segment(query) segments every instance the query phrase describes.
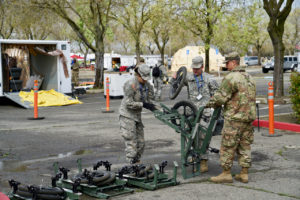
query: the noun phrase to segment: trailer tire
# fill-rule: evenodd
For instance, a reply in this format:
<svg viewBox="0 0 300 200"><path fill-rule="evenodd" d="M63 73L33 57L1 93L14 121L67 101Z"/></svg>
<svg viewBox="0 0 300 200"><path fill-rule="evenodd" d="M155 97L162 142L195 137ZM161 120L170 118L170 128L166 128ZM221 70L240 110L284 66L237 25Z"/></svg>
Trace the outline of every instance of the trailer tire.
<svg viewBox="0 0 300 200"><path fill-rule="evenodd" d="M178 110L182 107L184 108L184 112L183 115L190 120L186 120L187 129L190 130L192 129L192 125L191 123L196 116L197 110L198 110L194 103L190 102L192 101L183 100L176 103L172 108L172 110L180 111ZM174 125L178 126L182 126L181 125L179 121L178 123L176 119L172 119L171 121ZM188 114L186 111L187 106L190 110L190 111Z"/></svg>
<svg viewBox="0 0 300 200"><path fill-rule="evenodd" d="M186 81L186 77L187 71L186 67L182 66L184 67L180 67L178 71L176 73L176 79L172 78L170 82L171 84L170 90L169 93L169 98L173 100L174 99L177 97L180 92Z"/></svg>
<svg viewBox="0 0 300 200"><path fill-rule="evenodd" d="M107 179L101 182L99 182L96 184L94 185L101 186L106 185L111 183L115 181L116 177L116 174L113 172L108 173L110 174L110 177Z"/></svg>
<svg viewBox="0 0 300 200"><path fill-rule="evenodd" d="M93 177L93 181L92 179L93 184L98 184L96 183L101 182L106 180L110 177L110 173L109 172L101 171L94 171L95 175ZM80 180L81 178L81 183L86 184L88 184L88 180L87 177L84 176L83 173L78 173L80 174L76 174L72 179L72 181L74 181L79 178Z"/></svg>
<svg viewBox="0 0 300 200"><path fill-rule="evenodd" d="M67 197L64 195L60 195L44 194L38 194L37 192L37 197L38 199L47 200L63 200ZM32 198L33 196L33 194L32 193L18 190L16 193L18 195L22 197L28 198Z"/></svg>
<svg viewBox="0 0 300 200"><path fill-rule="evenodd" d="M37 194L42 194L59 195L63 195L65 193L64 190L58 187L42 187L36 186L34 187L39 188L39 191L38 189ZM18 185L18 190L24 192L29 192L28 187L24 185L20 185L19 187Z"/></svg>

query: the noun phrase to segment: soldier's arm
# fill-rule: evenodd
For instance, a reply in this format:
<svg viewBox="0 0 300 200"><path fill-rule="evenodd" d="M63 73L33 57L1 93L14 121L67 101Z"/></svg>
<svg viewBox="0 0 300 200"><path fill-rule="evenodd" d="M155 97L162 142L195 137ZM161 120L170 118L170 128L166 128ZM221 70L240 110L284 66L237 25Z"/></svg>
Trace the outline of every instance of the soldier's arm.
<svg viewBox="0 0 300 200"><path fill-rule="evenodd" d="M148 83L148 101L149 103L153 103L154 99L154 89L152 85Z"/></svg>
<svg viewBox="0 0 300 200"><path fill-rule="evenodd" d="M209 107L220 107L220 106L225 104L226 102L230 100L232 96L236 89L233 82L232 81L232 77L230 76L226 76L223 80L221 84L219 89L216 91L214 95L210 100L206 106Z"/></svg>
<svg viewBox="0 0 300 200"><path fill-rule="evenodd" d="M218 90L219 86L219 85L216 80L212 79L210 79L209 86L210 91L210 95L213 96L216 91Z"/></svg>
<svg viewBox="0 0 300 200"><path fill-rule="evenodd" d="M136 88L135 88L134 84L130 84L130 82L126 82L128 83L125 83L124 88L123 86L124 96L125 104L128 109L137 110L142 108L143 107L143 103L142 102L138 102L134 100L134 96Z"/></svg>

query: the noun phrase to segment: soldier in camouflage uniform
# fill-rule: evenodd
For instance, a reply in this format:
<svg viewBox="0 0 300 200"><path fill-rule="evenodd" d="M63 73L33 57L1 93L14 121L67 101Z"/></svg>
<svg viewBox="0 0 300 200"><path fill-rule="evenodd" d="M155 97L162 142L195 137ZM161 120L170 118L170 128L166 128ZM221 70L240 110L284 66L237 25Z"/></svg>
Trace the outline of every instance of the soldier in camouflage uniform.
<svg viewBox="0 0 300 200"><path fill-rule="evenodd" d="M124 92L124 97L121 103L119 110L120 116L119 115L120 126L120 130L121 134L125 141L126 150L126 159L132 164L140 162L140 159L143 152L145 144L144 139L144 133L143 129L144 127L141 118L141 113L143 107L152 111L155 107L151 100L153 99L153 93L154 95L153 87L147 82L150 78L150 68L145 64L140 64L135 70L135 77L129 80L125 83L123 88Z"/></svg>
<svg viewBox="0 0 300 200"><path fill-rule="evenodd" d="M256 88L255 83L251 76L246 72L244 67L239 66L240 59L237 53L233 52L226 57L226 66L230 72L223 80L219 89L210 100L206 107L216 107L224 105L224 114L225 124L222 133L222 137L220 153L220 160L223 171L219 176L213 177L210 179L214 182L219 183L232 182L232 176L230 171L232 166L235 152L236 154L237 152L239 164L242 168L241 173L235 176L236 180L246 183L248 182L248 169L251 165L251 145L254 139L252 124L256 117Z"/></svg>
<svg viewBox="0 0 300 200"><path fill-rule="evenodd" d="M159 59L157 65L158 66L160 71L160 75L156 77L154 76L153 76L154 92L155 90L154 97L155 95L155 100L160 101L161 99L161 94L162 90L163 82L164 77L167 77L168 80L168 77L167 72L163 64L161 59Z"/></svg>
<svg viewBox="0 0 300 200"><path fill-rule="evenodd" d="M76 58L74 58L72 68L72 79L71 81L74 86L78 86L79 84L79 65Z"/></svg>
<svg viewBox="0 0 300 200"><path fill-rule="evenodd" d="M203 59L200 55L192 59L192 64L191 66L193 70L193 73L188 73L186 79L188 87L188 91L190 99L197 107L198 109L206 105L210 99L210 98L218 88L218 84L217 83L212 76L202 71L204 67L203 63ZM206 108L203 113L201 120L200 119L200 124L206 127L208 127L210 116L211 118L211 110L210 108ZM208 171L208 167L207 163L208 157L208 153L206 152L205 154L201 156L200 167L200 172L204 173ZM200 144L202 141L201 139Z"/></svg>

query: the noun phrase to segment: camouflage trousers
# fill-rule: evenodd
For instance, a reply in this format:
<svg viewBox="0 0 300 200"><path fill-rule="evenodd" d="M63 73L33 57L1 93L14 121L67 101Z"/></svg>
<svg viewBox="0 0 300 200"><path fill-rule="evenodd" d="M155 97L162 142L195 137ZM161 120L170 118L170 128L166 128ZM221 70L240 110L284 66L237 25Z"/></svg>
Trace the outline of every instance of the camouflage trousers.
<svg viewBox="0 0 300 200"><path fill-rule="evenodd" d="M133 159L140 160L141 156L143 153L145 144L144 139L144 129L143 131L144 126L143 126L142 122L138 122L132 119L122 116L119 117L120 127L120 132L122 137L124 138L125 144L126 160L130 163Z"/></svg>
<svg viewBox="0 0 300 200"><path fill-rule="evenodd" d="M206 128L208 128L210 120L211 114L211 109L209 108L205 108L207 109L204 109L202 116L200 119L200 125ZM201 146L205 137L205 134L200 134L199 143ZM201 154L201 159L206 160L208 160L208 151L206 151L202 156Z"/></svg>
<svg viewBox="0 0 300 200"><path fill-rule="evenodd" d="M73 86L78 86L79 84L79 71L77 71L73 70L72 73L72 77L71 82L75 85Z"/></svg>
<svg viewBox="0 0 300 200"><path fill-rule="evenodd" d="M254 137L252 123L249 123L225 120L223 129L222 133L222 137L220 153L220 159L221 165L224 170L229 170L232 166L235 154L236 152L238 156L239 165L248 169L251 165L251 146L249 146L253 143Z"/></svg>
<svg viewBox="0 0 300 200"><path fill-rule="evenodd" d="M154 91L154 96L155 100L161 100L161 94L162 90L163 82L160 77L153 77Z"/></svg>

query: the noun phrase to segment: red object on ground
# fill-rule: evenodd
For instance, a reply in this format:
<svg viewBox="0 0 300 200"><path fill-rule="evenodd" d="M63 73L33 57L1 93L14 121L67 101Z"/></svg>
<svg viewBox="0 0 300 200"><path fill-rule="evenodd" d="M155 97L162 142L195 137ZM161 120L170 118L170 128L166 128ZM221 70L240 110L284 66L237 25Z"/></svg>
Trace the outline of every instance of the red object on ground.
<svg viewBox="0 0 300 200"><path fill-rule="evenodd" d="M127 67L128 66L120 66L120 67L119 71L122 72L126 71Z"/></svg>
<svg viewBox="0 0 300 200"><path fill-rule="evenodd" d="M289 131L298 132L300 133L300 126L299 124L295 124L282 122L276 122L275 120L274 124L274 128L276 129L285 130ZM265 120L259 120L259 123L260 127L267 127L268 129L269 125L269 121ZM255 120L253 123L254 126L258 126L258 120Z"/></svg>
<svg viewBox="0 0 300 200"><path fill-rule="evenodd" d="M69 57L79 59L83 59L85 58L78 55L75 54Z"/></svg>
<svg viewBox="0 0 300 200"><path fill-rule="evenodd" d="M9 198L4 194L0 192L0 200L9 200Z"/></svg>

